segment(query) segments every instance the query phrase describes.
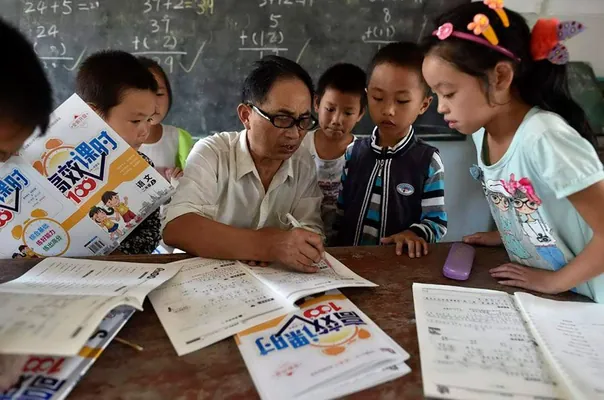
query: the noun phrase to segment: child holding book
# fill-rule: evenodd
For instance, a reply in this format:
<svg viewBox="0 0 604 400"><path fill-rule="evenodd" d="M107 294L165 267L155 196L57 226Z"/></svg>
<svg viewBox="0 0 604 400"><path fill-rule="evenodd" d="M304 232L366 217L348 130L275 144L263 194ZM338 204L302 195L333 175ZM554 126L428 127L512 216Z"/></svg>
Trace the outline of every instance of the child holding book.
<svg viewBox="0 0 604 400"><path fill-rule="evenodd" d="M140 151L147 155L153 162L158 170L166 179L174 184L182 176L187 157L193 145L193 138L186 130L162 123L170 111L173 101L171 85L169 80L163 68L154 60L144 57L139 57L139 61L152 73L158 85L156 114L153 117L149 135L141 146Z"/></svg>
<svg viewBox="0 0 604 400"><path fill-rule="evenodd" d="M369 138L359 139L349 146L345 155L346 162L342 176L342 186L338 200L338 216L336 222L336 244L342 246L393 244L397 255L401 255L405 246L410 257L420 257L428 253L428 243L435 243L445 235L447 226L447 216L444 206L444 168L437 149L417 138L412 124L430 105L431 97L421 72L423 53L415 43L392 43L382 48L373 58L368 74L369 81L367 87L369 113L376 126Z"/></svg>
<svg viewBox="0 0 604 400"><path fill-rule="evenodd" d="M41 135L47 130L49 123L49 117L52 111L52 90L43 68L34 51L33 46L17 29L0 19L0 39L3 44L3 50L10 55L10 62L0 62L0 162L5 162L20 149L25 140L38 128ZM28 357L27 355L20 355L0 354L0 393L17 383ZM20 253L14 253L13 258L25 256Z"/></svg>
<svg viewBox="0 0 604 400"><path fill-rule="evenodd" d="M146 67L131 54L121 51L102 51L94 54L84 61L79 70L76 80L76 92L85 101L134 149L138 150L148 137L152 120L156 110L156 95L158 88L156 80ZM157 247L160 241L160 217L158 209L141 222L125 240L120 245L116 251L126 254L151 254ZM153 162L144 154L139 151L140 155L153 167Z"/></svg>
<svg viewBox="0 0 604 400"><path fill-rule="evenodd" d="M321 215L324 225L324 230L328 243L333 242L333 225L335 221L338 195L341 175L345 164L344 154L347 148L355 139L352 133L353 128L360 120L364 114L366 103L365 87L366 77L365 72L357 66L350 64L336 64L330 68L320 77L314 101L314 108L319 117L319 129L307 133L302 143L309 151L315 162L317 170L318 182L323 194L323 198L321 206Z"/></svg>

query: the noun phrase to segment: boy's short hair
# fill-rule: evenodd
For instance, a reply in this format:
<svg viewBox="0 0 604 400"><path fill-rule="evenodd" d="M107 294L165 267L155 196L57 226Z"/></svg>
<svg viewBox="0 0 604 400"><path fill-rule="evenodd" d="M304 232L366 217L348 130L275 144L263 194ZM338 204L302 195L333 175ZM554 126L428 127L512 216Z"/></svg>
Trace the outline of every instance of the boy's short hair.
<svg viewBox="0 0 604 400"><path fill-rule="evenodd" d="M147 90L157 93L158 87L157 82L150 71L135 57L129 53L123 51L109 50L95 53L86 59L79 69L76 80L76 93L86 102L93 105L96 109L95 111L104 118L112 108L120 104L125 92L130 89Z"/></svg>
<svg viewBox="0 0 604 400"><path fill-rule="evenodd" d="M334 89L343 93L357 95L360 97L361 105L361 112L365 107L367 102L365 88L366 90L366 75L364 71L356 65L348 63L338 63L326 70L321 76L318 82L316 94L320 102L327 89Z"/></svg>
<svg viewBox="0 0 604 400"><path fill-rule="evenodd" d="M13 26L0 19L0 40L3 45L3 52L6 56L6 60L0 63L0 120L7 120L24 127L39 128L42 134L46 132L53 106L52 101L52 90L43 68L33 49L33 45Z"/></svg>
<svg viewBox="0 0 604 400"><path fill-rule="evenodd" d="M426 95L429 95L430 89L423 76L422 71L422 66L424 58L424 53L420 46L413 42L395 42L387 45L380 49L373 57L370 64L367 74L369 81L374 70L378 65L385 64L391 64L396 66L409 68L417 72L421 82L424 86L426 90Z"/></svg>
<svg viewBox="0 0 604 400"><path fill-rule="evenodd" d="M254 68L245 79L242 90L241 101L244 104L262 104L275 83L279 80L284 79L298 79L303 82L308 89L312 98L314 94L313 84L312 79L306 70L297 63L284 57L276 56L266 56L254 63Z"/></svg>
<svg viewBox="0 0 604 400"><path fill-rule="evenodd" d="M168 96L168 100L169 100L168 104L167 115L172 107L173 101L173 95L171 86L170 81L166 73L159 63L156 61L147 57L139 56L138 59L146 68L157 73L158 74L163 77L165 84Z"/></svg>

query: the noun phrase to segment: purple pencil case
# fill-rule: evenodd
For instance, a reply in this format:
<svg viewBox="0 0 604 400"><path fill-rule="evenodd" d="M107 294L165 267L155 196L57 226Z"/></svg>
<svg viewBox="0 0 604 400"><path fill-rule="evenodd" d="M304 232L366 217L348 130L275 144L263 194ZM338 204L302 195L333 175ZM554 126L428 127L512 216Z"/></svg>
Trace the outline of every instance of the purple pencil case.
<svg viewBox="0 0 604 400"><path fill-rule="evenodd" d="M468 279L471 271L475 254L475 250L472 246L462 243L454 243L451 247L443 268L443 275L448 278L462 281Z"/></svg>

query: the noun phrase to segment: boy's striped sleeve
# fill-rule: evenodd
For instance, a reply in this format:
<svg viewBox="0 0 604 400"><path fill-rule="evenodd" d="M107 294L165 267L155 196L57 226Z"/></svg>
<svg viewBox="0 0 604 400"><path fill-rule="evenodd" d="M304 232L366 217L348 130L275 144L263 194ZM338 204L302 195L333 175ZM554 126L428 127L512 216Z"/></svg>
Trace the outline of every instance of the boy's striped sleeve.
<svg viewBox="0 0 604 400"><path fill-rule="evenodd" d="M411 225L409 229L424 239L429 243L434 243L440 241L447 231L447 214L445 210L444 189L444 166L439 154L435 150L430 164L427 179L425 180L421 204L422 208L421 222L416 224Z"/></svg>

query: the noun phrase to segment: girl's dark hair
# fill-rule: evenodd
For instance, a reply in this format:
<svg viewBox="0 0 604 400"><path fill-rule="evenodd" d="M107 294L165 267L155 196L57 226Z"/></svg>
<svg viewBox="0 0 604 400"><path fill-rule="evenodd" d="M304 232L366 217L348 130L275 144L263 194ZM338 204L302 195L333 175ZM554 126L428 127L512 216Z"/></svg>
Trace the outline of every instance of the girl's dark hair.
<svg viewBox="0 0 604 400"><path fill-rule="evenodd" d="M137 58L146 68L160 75L164 80L168 96L169 97L168 108L166 115L168 114L172 106L173 101L171 84L166 73L159 63L152 59L145 57L141 56Z"/></svg>
<svg viewBox="0 0 604 400"><path fill-rule="evenodd" d="M530 52L531 32L524 18L519 14L506 8L505 10L509 19L509 27L505 28L497 13L481 2L474 2L459 6L437 18L435 22L437 27L447 22L451 23L456 31L469 33L467 26L478 13L486 15L499 40L499 45L510 51L520 58L519 62L484 45L452 36L442 41L435 36L430 35L424 39L423 43L426 54L434 54L449 62L462 72L481 79L488 89L487 72L496 66L497 62L508 61L514 62L515 72L513 85L522 100L532 106L556 113L562 117L582 136L594 144L593 132L588 122L585 112L572 98L569 91L566 65L556 65L546 60L534 61Z"/></svg>

